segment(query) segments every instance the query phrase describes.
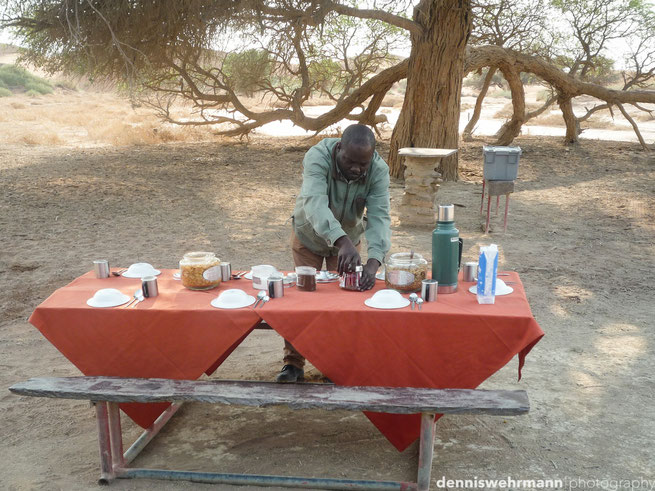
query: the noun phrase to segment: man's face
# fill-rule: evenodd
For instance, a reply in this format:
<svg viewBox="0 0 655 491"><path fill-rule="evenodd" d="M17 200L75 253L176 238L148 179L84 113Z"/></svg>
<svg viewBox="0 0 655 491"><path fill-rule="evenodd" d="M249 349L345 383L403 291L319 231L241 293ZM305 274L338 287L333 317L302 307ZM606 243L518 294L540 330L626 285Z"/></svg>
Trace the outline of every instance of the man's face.
<svg viewBox="0 0 655 491"><path fill-rule="evenodd" d="M349 144L344 146L338 141L337 146L336 160L341 171L347 180L355 180L362 176L369 168L375 150L370 145L363 145Z"/></svg>

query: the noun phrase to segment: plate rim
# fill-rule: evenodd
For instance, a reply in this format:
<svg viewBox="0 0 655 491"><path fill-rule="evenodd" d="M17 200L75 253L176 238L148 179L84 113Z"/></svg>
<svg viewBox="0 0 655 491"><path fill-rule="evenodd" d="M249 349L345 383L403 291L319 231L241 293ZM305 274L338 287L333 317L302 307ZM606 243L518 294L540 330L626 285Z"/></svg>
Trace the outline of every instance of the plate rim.
<svg viewBox="0 0 655 491"><path fill-rule="evenodd" d="M112 305L106 305L102 306L98 305L93 305L89 302L94 299L92 297L88 299L87 298L86 304L89 306L96 308L109 308L118 306L123 305L128 302L134 297L128 296L130 295L123 294L126 299L120 303Z"/></svg>
<svg viewBox="0 0 655 491"><path fill-rule="evenodd" d="M370 305L367 302L373 298L371 297L369 298L364 300L365 305L371 308L379 309L384 310L390 310L404 308L410 305L411 304L410 300L407 299L403 297L403 300L407 302L405 305L392 307L382 307Z"/></svg>
<svg viewBox="0 0 655 491"><path fill-rule="evenodd" d="M143 275L137 276L135 276L127 275L127 270L120 275L126 278L135 279L139 279L143 277ZM145 275L146 276L157 276L161 274L161 272L160 270L154 269L154 273Z"/></svg>
<svg viewBox="0 0 655 491"><path fill-rule="evenodd" d="M504 293L500 293L496 292L494 296L503 296L508 295L514 292L514 288L508 285L504 286L510 290ZM477 284L473 284L468 290L470 293L477 294Z"/></svg>
<svg viewBox="0 0 655 491"><path fill-rule="evenodd" d="M219 297L214 298L210 303L212 307L217 308L231 310L238 309L250 306L251 305L256 301L255 297L251 295L248 295L248 298L253 300L248 303L244 305L237 307L231 307L219 306L213 303L218 301Z"/></svg>

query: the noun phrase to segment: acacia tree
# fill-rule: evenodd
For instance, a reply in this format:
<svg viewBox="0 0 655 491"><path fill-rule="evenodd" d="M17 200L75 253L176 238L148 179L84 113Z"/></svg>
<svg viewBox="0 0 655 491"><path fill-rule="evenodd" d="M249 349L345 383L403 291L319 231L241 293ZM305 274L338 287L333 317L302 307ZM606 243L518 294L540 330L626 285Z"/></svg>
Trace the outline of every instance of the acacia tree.
<svg viewBox="0 0 655 491"><path fill-rule="evenodd" d="M5 24L16 28L28 47L27 59L53 71L80 71L97 76L121 77L132 85L152 89L164 117L171 119L172 97L181 96L192 100L199 113L201 120L184 124L230 123L218 132L233 135L243 135L268 122L286 119L307 130L318 131L346 117L373 126L383 119L376 113L385 94L395 82L407 77L407 98L392 140L392 162L397 148L404 146L425 146L456 147L462 67L470 25L470 4L468 0L422 0L416 4L412 20L403 15L409 4L388 0L374 0L368 8L356 8L356 2L334 2L330 0L198 0L143 2L76 0L36 0L15 3ZM268 52L275 65L270 76L260 80L260 91L275 98L277 108L257 111L239 95L216 49L217 38L239 32L251 47L258 38L260 48ZM335 108L317 117L308 117L301 106L316 91L325 93L335 101ZM412 45L412 54L409 59L390 63L389 48L409 35ZM338 62L338 74L325 78L326 59ZM457 165L453 159L445 176L455 178ZM358 51L351 48L362 39L366 40Z"/></svg>
<svg viewBox="0 0 655 491"><path fill-rule="evenodd" d="M540 51L526 41L508 47L512 36L495 41L474 32L475 44L469 42L473 11L469 0L408 0L408 6L392 0L369 0L368 8L358 8L356 0L162 0L154 2L115 0L13 0L2 23L15 28L27 47L26 59L53 71L70 71L121 80L135 90L150 89L151 101L166 119L182 124L222 124L217 133L241 136L271 121L288 120L307 130L319 131L346 117L375 127L384 117L377 113L385 93L398 81L407 78L405 101L392 136L389 162L393 176L402 177L403 167L396 151L405 146L457 148L461 80L465 74L485 68L500 69L511 88L514 115L502 131L502 144L511 142L527 118L521 73L531 73L553 89L569 127L572 112L571 99L580 94L592 95L611 107L616 106L626 115L622 105L655 102L655 93L637 89L649 80L647 64L650 42L642 36L644 47L638 50L641 72L626 75L626 90L610 90L580 77L589 73L599 48L590 48L573 69L563 70L552 46ZM238 76L220 39L243 39L241 53L256 49L271 65L249 83L272 106L262 109L239 92ZM309 117L302 106L313 93L323 93L335 103L333 108L320 116ZM191 100L199 115L194 121L177 120L170 109L176 96ZM389 50L405 39L412 45L409 59L395 60ZM457 179L457 158L444 160L441 170L445 179ZM518 26L513 36L534 31L529 22ZM415 5L410 17L405 15L409 4ZM607 3L611 0L580 1Z"/></svg>

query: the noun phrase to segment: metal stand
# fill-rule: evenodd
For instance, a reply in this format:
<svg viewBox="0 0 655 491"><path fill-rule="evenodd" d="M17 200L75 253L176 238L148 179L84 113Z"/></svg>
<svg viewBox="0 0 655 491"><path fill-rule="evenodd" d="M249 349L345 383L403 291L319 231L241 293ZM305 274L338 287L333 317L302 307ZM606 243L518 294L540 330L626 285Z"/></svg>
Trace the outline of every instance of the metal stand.
<svg viewBox="0 0 655 491"><path fill-rule="evenodd" d="M483 184L480 211L481 215L483 211L484 203L485 190L487 187L487 208L485 228L485 234L488 234L489 230L491 206L491 197L496 195L496 210L495 214L498 215L500 196L505 194L506 198L504 217L503 232L506 233L509 205L509 196L514 190L515 181L501 181L483 180Z"/></svg>
<svg viewBox="0 0 655 491"><path fill-rule="evenodd" d="M346 490L360 489L365 490L410 490L429 491L435 431L435 415L427 413L421 414L421 433L420 437L417 482L360 480L263 475L217 473L160 469L129 468L128 465L159 432L179 408L182 404L173 404L147 429L124 454L120 418L119 404L114 402L94 401L97 416L101 466L101 475L98 484L110 484L115 478L137 478L171 480L182 480L205 483L239 485L275 486L299 488Z"/></svg>

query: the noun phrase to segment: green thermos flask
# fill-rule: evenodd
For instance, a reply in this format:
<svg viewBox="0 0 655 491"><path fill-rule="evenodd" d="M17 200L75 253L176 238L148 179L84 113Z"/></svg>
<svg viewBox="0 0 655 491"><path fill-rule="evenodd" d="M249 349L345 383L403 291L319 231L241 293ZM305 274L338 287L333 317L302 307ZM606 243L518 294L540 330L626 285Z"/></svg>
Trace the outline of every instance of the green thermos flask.
<svg viewBox="0 0 655 491"><path fill-rule="evenodd" d="M454 205L439 205L438 210L437 224L432 236L432 278L438 280L438 285L437 289L439 293L453 293L457 291L459 265L460 267L463 241L459 237L459 232L454 223Z"/></svg>

